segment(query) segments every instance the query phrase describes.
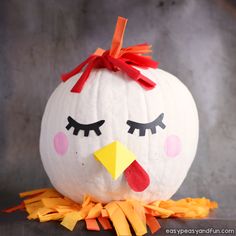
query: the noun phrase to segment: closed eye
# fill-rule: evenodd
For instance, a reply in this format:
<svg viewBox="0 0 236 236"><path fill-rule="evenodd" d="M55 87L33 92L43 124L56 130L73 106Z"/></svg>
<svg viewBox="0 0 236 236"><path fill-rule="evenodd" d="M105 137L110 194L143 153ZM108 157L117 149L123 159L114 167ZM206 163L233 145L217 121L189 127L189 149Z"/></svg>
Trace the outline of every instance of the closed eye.
<svg viewBox="0 0 236 236"><path fill-rule="evenodd" d="M100 127L104 124L105 120L101 120L94 123L88 124L83 124L79 123L70 116L69 115L67 119L68 121L68 125L67 123L66 129L69 130L72 128L74 128L73 135L78 135L78 134L80 130L84 131L84 136L87 137L89 136L90 131L94 131L95 132L97 136L101 135Z"/></svg>
<svg viewBox="0 0 236 236"><path fill-rule="evenodd" d="M139 136L145 136L146 130L149 129L150 129L152 134L155 134L156 132L156 127L158 126L162 128L163 129L165 129L166 125L163 123L164 113L161 113L155 120L149 123L140 123L129 120L128 119L127 123L130 127L130 130L129 128L128 133L133 134L135 130L135 129L139 130Z"/></svg>

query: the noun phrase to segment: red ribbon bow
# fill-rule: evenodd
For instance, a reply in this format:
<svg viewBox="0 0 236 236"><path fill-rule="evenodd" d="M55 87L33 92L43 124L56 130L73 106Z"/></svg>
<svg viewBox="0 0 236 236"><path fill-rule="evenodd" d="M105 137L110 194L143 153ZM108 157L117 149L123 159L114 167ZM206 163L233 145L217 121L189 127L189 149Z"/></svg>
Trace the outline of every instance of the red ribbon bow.
<svg viewBox="0 0 236 236"><path fill-rule="evenodd" d="M119 17L117 23L112 42L111 49L106 51L100 48L97 49L94 54L90 56L83 62L70 72L66 74L62 75L62 80L65 82L73 76L77 74L86 66L84 71L74 86L71 91L72 92L80 93L91 72L93 68L106 68L112 71L118 71L120 70L124 72L131 78L137 82L143 87L148 90L154 88L156 84L151 80L142 74L136 69L132 66L136 66L142 68L158 68L158 62L152 60L150 56L144 55L151 52L151 45L145 44L141 44L132 46L125 48L121 48L123 43L123 38L126 25L127 19Z"/></svg>

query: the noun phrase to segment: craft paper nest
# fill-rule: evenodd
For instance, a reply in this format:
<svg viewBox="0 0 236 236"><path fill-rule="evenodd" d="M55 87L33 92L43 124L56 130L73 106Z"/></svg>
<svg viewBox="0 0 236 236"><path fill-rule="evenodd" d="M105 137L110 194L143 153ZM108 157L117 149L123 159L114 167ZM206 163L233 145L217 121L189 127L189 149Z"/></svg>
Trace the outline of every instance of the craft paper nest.
<svg viewBox="0 0 236 236"><path fill-rule="evenodd" d="M61 225L72 231L78 221L85 220L86 226L88 230L92 230L99 231L101 228L105 230L115 229L117 235L131 235L130 226L132 227L136 235L143 235L147 233L147 226L149 227L152 234L158 231L161 227L156 218L171 218L203 218L209 215L210 210L218 207L217 203L205 198L185 198L177 201L173 200L157 201L148 204L140 201L130 199L119 201L114 201L104 204L100 203L89 196L85 196L82 204L77 203L62 195L54 189L46 188L20 193L20 197L25 199L18 206L4 210L4 212L12 212L18 210L25 210L28 214L27 218L30 220L34 220L38 219L41 222L56 220L61 221Z"/></svg>

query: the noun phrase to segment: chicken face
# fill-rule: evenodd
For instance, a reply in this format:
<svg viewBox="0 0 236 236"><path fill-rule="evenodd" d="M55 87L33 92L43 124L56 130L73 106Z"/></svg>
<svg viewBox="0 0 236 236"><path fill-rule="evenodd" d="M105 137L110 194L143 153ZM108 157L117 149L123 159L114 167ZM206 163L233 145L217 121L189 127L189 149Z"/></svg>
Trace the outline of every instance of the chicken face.
<svg viewBox="0 0 236 236"><path fill-rule="evenodd" d="M70 91L80 75L75 76L65 83L60 84L49 99L42 121L40 141L40 151L44 167L53 185L58 191L76 201L80 202L86 193L103 202L131 198L142 200L148 202L161 199L168 199L176 192L183 181L194 158L198 140L198 118L196 106L190 93L184 85L174 76L159 69L153 69L141 70L142 74L156 82L156 87L150 91L146 91L122 72L114 72L103 69L92 70L86 85L81 93L71 93Z"/></svg>

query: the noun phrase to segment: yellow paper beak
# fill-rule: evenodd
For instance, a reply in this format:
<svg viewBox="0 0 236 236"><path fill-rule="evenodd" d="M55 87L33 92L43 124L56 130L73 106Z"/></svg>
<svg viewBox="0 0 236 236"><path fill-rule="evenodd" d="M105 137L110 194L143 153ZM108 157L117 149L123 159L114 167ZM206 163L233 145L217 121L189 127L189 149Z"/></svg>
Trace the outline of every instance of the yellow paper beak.
<svg viewBox="0 0 236 236"><path fill-rule="evenodd" d="M117 179L125 170L136 158L134 154L121 143L118 141L116 141L109 144L94 152L95 159L99 161L107 170L111 175L113 179Z"/></svg>

